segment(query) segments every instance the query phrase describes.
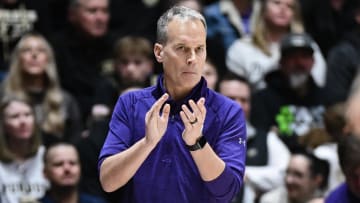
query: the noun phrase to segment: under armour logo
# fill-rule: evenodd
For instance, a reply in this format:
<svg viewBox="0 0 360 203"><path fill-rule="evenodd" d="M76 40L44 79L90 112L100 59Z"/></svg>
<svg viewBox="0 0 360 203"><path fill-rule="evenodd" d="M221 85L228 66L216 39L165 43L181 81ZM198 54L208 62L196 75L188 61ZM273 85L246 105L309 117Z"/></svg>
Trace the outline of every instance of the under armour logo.
<svg viewBox="0 0 360 203"><path fill-rule="evenodd" d="M239 144L243 144L245 147L246 143L246 140L241 138L240 136L238 144L239 142Z"/></svg>

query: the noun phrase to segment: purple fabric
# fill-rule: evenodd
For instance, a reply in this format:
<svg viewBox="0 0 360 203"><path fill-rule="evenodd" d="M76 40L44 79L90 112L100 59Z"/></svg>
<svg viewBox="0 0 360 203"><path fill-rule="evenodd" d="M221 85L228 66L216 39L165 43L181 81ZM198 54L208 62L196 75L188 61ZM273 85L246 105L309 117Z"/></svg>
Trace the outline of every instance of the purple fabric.
<svg viewBox="0 0 360 203"><path fill-rule="evenodd" d="M350 191L347 184L345 183L343 183L334 190L326 197L325 202L326 203L360 203L360 198L357 197L353 194Z"/></svg>
<svg viewBox="0 0 360 203"><path fill-rule="evenodd" d="M246 145L238 140L246 140L246 133L244 115L240 106L231 100L207 88L204 78L183 101L174 101L170 98L167 102L172 106L167 130L162 139L144 162L131 180L121 189L123 193L118 202L209 202L230 202L232 198L240 189L242 185L245 166ZM110 125L110 129L99 157L99 168L105 158L125 150L145 136L145 115L152 105L165 91L162 81L162 76L160 76L157 85L138 91L128 93L120 97L115 108ZM179 115L181 105L186 103L190 98L196 101L201 97L205 97L207 114L203 130L203 134L214 151L227 165L224 171L217 179L207 182L203 181L193 160L181 136L184 126Z"/></svg>

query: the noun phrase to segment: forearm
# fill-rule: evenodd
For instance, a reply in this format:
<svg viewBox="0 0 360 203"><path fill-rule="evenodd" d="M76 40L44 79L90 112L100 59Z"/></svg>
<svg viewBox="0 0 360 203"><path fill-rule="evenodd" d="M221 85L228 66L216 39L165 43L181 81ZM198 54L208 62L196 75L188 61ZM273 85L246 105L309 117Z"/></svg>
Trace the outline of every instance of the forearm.
<svg viewBox="0 0 360 203"><path fill-rule="evenodd" d="M225 162L219 158L210 146L209 144L206 144L203 149L190 152L196 164L198 169L201 176L204 181L211 181L217 178L224 170L225 166Z"/></svg>
<svg viewBox="0 0 360 203"><path fill-rule="evenodd" d="M156 145L151 143L147 142L145 137L126 150L124 151L109 157L104 160L101 166L100 171L100 181L103 188L106 192L112 192L126 184L134 175L141 165L145 160Z"/></svg>

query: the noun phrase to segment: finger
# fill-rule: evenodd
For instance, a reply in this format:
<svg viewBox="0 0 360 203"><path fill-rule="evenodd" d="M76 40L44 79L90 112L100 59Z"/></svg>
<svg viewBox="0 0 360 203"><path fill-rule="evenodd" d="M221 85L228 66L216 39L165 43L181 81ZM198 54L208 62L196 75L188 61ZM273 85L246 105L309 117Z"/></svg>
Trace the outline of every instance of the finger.
<svg viewBox="0 0 360 203"><path fill-rule="evenodd" d="M166 93L162 95L153 105L149 111L150 113L150 117L155 115L159 115L160 110L162 106L168 98L168 94Z"/></svg>
<svg viewBox="0 0 360 203"><path fill-rule="evenodd" d="M195 117L188 107L186 105L182 105L182 109L184 113L188 119L190 121L194 121L195 119Z"/></svg>
<svg viewBox="0 0 360 203"><path fill-rule="evenodd" d="M169 104L165 104L164 109L163 107L162 115L161 116L164 121L167 121L169 117L170 111L170 105Z"/></svg>
<svg viewBox="0 0 360 203"><path fill-rule="evenodd" d="M185 114L185 112L184 111L180 111L180 116L184 124L185 128L187 128L191 126L190 122L189 121L189 120Z"/></svg>
<svg viewBox="0 0 360 203"><path fill-rule="evenodd" d="M193 111L193 114L195 118L201 119L203 117L198 117L202 115L201 114L200 110L198 106L193 100L189 100L189 104Z"/></svg>
<svg viewBox="0 0 360 203"><path fill-rule="evenodd" d="M202 97L202 98L199 99L197 103L197 105L199 109L199 110L205 119L206 113L205 100L206 99Z"/></svg>

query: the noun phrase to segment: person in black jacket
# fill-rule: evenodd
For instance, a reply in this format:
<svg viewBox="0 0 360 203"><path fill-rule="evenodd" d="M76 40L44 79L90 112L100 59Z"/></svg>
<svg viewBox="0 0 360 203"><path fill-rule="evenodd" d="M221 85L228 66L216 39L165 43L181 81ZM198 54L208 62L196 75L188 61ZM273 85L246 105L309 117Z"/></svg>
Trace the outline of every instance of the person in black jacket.
<svg viewBox="0 0 360 203"><path fill-rule="evenodd" d="M310 74L314 64L313 49L311 45L312 41L311 37L306 34L290 34L285 36L281 43L281 58L279 64L279 69L268 73L265 78L267 84L266 88L256 93L253 98L251 117L252 122L255 127L268 130L272 127L276 127L283 136L283 138L289 138L293 135L302 135L306 133L312 128L323 126L322 117L328 95L324 95L324 90L317 85ZM290 139L288 145L291 150L293 144L296 144L295 140Z"/></svg>
<svg viewBox="0 0 360 203"><path fill-rule="evenodd" d="M354 1L353 9L350 13L353 15L352 20L357 24L353 31L347 34L335 47L330 50L327 61L328 66L327 79L327 91L331 93L331 98L330 102L333 103L341 102L346 100L348 96L350 88L354 80L360 69L360 1Z"/></svg>

